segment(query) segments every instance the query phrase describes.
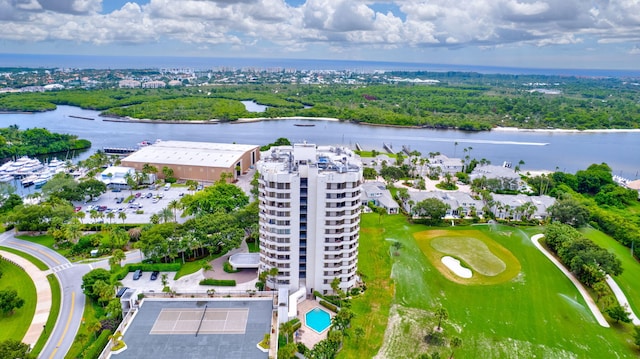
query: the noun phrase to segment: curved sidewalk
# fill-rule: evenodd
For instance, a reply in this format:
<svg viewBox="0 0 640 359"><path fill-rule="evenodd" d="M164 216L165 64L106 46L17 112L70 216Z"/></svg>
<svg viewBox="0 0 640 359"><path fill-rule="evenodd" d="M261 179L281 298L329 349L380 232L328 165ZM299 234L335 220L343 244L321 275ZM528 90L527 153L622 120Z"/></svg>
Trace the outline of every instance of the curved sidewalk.
<svg viewBox="0 0 640 359"><path fill-rule="evenodd" d="M552 255L538 242L540 238L545 236L542 234L538 234L531 237L533 244L553 263L557 266L574 285L580 293L597 321L602 327L611 327L589 294L581 283Z"/></svg>
<svg viewBox="0 0 640 359"><path fill-rule="evenodd" d="M634 326L640 326L640 320L633 310L631 308L627 299L625 295L614 279L607 275L605 280L612 290L616 298L620 305L626 308L630 314L630 318Z"/></svg>
<svg viewBox="0 0 640 359"><path fill-rule="evenodd" d="M40 337L46 324L52 305L52 295L50 286L46 276L46 272L39 269L32 263L26 259L18 255L0 250L0 255L15 264L21 267L31 278L36 288L36 306L33 319L22 341L23 342L33 347Z"/></svg>

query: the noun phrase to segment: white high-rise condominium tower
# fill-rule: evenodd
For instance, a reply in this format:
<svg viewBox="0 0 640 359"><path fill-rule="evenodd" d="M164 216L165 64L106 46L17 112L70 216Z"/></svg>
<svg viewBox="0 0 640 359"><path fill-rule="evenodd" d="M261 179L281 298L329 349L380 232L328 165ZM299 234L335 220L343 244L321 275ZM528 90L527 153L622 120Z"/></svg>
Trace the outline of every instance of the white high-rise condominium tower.
<svg viewBox="0 0 640 359"><path fill-rule="evenodd" d="M361 197L361 187L363 180L362 163L351 150L339 147L319 146L304 143L272 148L257 165L259 176L260 243L260 271L267 271L272 268L278 268L277 286L296 290L305 286L308 293L314 290L324 293L331 292L331 282L337 277L340 281L340 288L344 290L352 288L356 283L356 279Z"/></svg>

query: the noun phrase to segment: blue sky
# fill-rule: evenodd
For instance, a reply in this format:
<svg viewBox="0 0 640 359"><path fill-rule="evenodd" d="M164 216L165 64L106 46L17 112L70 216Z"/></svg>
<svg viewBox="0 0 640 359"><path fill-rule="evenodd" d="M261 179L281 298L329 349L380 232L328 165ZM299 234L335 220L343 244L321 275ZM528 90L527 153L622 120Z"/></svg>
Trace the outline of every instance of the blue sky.
<svg viewBox="0 0 640 359"><path fill-rule="evenodd" d="M555 68L640 69L640 2L636 0L409 0L383 1L341 0L0 0L0 53L41 54L235 57L366 60L497 66Z"/></svg>

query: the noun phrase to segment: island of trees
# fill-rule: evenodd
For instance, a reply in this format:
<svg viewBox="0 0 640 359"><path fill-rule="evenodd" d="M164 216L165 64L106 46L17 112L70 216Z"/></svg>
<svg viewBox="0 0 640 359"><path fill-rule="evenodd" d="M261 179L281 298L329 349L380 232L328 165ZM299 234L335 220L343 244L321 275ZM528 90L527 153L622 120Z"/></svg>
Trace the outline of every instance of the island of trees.
<svg viewBox="0 0 640 359"><path fill-rule="evenodd" d="M0 128L0 159L20 157L21 156L33 156L85 149L91 147L91 142L84 139L78 139L76 135L52 133L43 128L35 128L22 131L17 125L12 125L7 128Z"/></svg>

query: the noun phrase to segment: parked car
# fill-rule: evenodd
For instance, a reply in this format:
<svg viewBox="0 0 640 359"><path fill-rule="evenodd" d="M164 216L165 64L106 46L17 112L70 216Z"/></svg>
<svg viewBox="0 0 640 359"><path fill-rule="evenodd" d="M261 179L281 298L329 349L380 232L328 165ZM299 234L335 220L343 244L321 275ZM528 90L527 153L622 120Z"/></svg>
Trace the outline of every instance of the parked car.
<svg viewBox="0 0 640 359"><path fill-rule="evenodd" d="M150 192L148 192L145 197L148 198L150 198L154 195Z"/></svg>
<svg viewBox="0 0 640 359"><path fill-rule="evenodd" d="M135 198L131 198L128 202L129 204L130 202L130 204L135 202Z"/></svg>
<svg viewBox="0 0 640 359"><path fill-rule="evenodd" d="M167 183L166 185L165 183L164 190L167 191L171 188L171 184L170 183Z"/></svg>
<svg viewBox="0 0 640 359"><path fill-rule="evenodd" d="M77 212L81 211L82 207L80 206L78 206L74 208L74 211Z"/></svg>
<svg viewBox="0 0 640 359"><path fill-rule="evenodd" d="M152 202L153 203L158 203L160 199L161 198L157 197L153 199Z"/></svg>
<svg viewBox="0 0 640 359"><path fill-rule="evenodd" d="M116 203L118 203L118 204L123 202L124 201L124 197L116 197Z"/></svg>
<svg viewBox="0 0 640 359"><path fill-rule="evenodd" d="M119 288L119 289L116 294L116 298L118 298L123 297L121 296L125 294L124 293L130 288L128 287L123 287Z"/></svg>
<svg viewBox="0 0 640 359"><path fill-rule="evenodd" d="M158 278L159 272L160 271L153 271L150 277L150 280L156 280Z"/></svg>
<svg viewBox="0 0 640 359"><path fill-rule="evenodd" d="M135 198L137 198L141 197L142 194L139 192L135 194Z"/></svg>
<svg viewBox="0 0 640 359"><path fill-rule="evenodd" d="M139 269L135 271L133 275L133 280L139 280L141 278L142 274L142 270Z"/></svg>

